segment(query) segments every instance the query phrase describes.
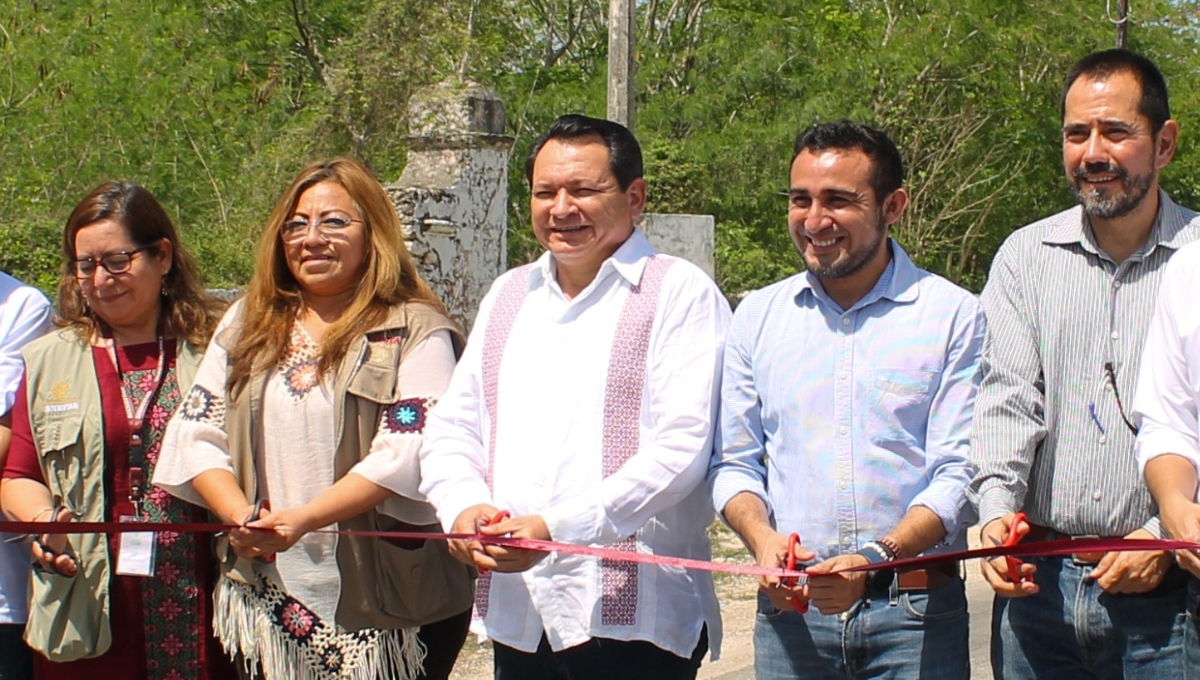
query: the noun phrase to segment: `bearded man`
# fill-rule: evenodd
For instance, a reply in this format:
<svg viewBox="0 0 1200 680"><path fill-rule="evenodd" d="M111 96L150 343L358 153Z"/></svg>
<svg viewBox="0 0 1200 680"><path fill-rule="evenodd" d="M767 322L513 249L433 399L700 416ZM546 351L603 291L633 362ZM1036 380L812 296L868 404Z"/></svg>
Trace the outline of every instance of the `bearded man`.
<svg viewBox="0 0 1200 680"><path fill-rule="evenodd" d="M1083 57L1066 78L1062 99L1062 147L1066 175L1079 206L1024 227L1010 236L997 253L982 297L988 324L972 437L972 460L979 469L969 491L980 516L984 546L998 544L1013 530L1028 541L1069 540L1079 537L1157 538L1161 533L1158 511L1140 477L1134 453L1137 424L1128 416L1144 344L1166 263L1180 247L1200 237L1198 214L1175 204L1159 186L1159 175L1175 153L1179 126L1171 118L1163 75L1148 59L1124 50L1106 50ZM1163 551L1136 552L1081 552L1063 557L1036 557L1011 574L1003 558L980 562L983 574L997 594L993 609L992 666L996 678L1088 677L1161 678L1185 676L1185 601L1188 575Z"/></svg>

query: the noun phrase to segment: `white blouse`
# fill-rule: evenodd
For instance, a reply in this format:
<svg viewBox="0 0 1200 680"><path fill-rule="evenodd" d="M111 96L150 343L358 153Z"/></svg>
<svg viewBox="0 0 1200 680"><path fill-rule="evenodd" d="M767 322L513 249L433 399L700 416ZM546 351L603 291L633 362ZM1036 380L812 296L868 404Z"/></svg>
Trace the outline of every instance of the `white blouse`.
<svg viewBox="0 0 1200 680"><path fill-rule="evenodd" d="M328 378L317 373L316 344L297 322L291 334L289 349L268 376L263 403L263 421L254 453L259 495L275 510L306 504L334 484L334 458L337 446L334 401ZM410 499L425 500L417 490L420 481L419 456L426 412L446 389L456 361L450 335L443 329L430 335L410 351L398 371L399 392L404 398L386 410L368 455L349 471ZM191 484L191 480L208 469L233 470L225 427L227 352L215 342L210 344L198 372L196 382L167 428L153 483L177 497L204 506ZM336 567L336 535L309 533L286 552L279 553L274 566L283 588L326 621L333 622L340 591L340 576ZM240 301L227 312L217 330L219 334L237 317ZM394 516L385 500L378 510Z"/></svg>

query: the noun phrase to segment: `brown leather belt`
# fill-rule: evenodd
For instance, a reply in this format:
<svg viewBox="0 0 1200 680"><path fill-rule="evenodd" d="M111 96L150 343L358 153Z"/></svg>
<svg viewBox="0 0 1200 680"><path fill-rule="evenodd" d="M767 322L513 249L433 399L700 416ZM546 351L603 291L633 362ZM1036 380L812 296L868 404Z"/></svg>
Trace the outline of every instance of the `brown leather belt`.
<svg viewBox="0 0 1200 680"><path fill-rule="evenodd" d="M1053 542L1070 541L1085 538L1102 538L1096 535L1080 536L1075 536L1064 534L1045 526L1029 523L1030 530L1024 538L1023 542ZM1071 560L1078 565L1095 565L1108 553L1104 551L1071 553Z"/></svg>
<svg viewBox="0 0 1200 680"><path fill-rule="evenodd" d="M936 589L948 584L952 579L961 578L960 564L957 560L933 565L926 568L901 571L895 573L895 582L898 591L903 592L926 591ZM874 589L884 593L892 585L889 579L885 586L883 582L879 582L879 588Z"/></svg>

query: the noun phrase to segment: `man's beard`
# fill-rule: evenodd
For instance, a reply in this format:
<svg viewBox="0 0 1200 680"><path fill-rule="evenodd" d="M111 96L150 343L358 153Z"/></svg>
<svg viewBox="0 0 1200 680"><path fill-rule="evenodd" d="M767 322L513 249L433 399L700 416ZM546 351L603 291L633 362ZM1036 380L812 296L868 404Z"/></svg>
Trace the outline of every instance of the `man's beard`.
<svg viewBox="0 0 1200 680"><path fill-rule="evenodd" d="M1082 165L1073 171L1072 180L1069 184L1071 191L1089 216L1104 219L1112 219L1127 215L1140 205L1146 197L1153 182L1153 173L1131 177L1122 169L1112 163ZM1081 179L1090 174L1111 174L1116 176L1121 185L1121 189L1116 191L1106 191L1098 189L1084 190L1081 186Z"/></svg>
<svg viewBox="0 0 1200 680"><path fill-rule="evenodd" d="M886 238L887 229L883 219L882 213L880 213L877 228L874 233L875 238L864 247L848 252L846 257L835 261L827 265L820 265L814 266L806 261L810 272L820 278L834 279L852 276L860 271L875 257Z"/></svg>

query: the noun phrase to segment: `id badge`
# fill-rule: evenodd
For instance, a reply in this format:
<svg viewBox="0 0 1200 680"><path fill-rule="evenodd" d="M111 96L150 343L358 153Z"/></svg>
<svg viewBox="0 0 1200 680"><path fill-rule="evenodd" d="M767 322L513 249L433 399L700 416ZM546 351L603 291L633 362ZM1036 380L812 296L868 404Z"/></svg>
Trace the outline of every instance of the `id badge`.
<svg viewBox="0 0 1200 680"><path fill-rule="evenodd" d="M131 576L150 577L154 575L154 567L156 536L155 532L132 532L121 534L119 540L116 571L117 575ZM140 518L131 516L120 516L120 523L145 521Z"/></svg>

